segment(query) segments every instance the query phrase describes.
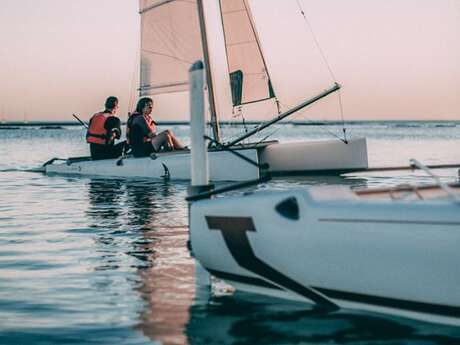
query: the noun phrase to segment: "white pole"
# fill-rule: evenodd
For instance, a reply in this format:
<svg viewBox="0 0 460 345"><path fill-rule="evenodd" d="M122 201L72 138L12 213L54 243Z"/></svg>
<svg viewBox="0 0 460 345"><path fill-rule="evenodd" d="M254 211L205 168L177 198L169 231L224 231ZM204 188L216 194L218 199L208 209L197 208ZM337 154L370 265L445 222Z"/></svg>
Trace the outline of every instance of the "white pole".
<svg viewBox="0 0 460 345"><path fill-rule="evenodd" d="M189 190L189 195L202 192L210 189L209 180L209 170L206 143L204 138L205 132L204 84L204 65L202 61L197 61L191 67L189 72L190 78L190 113L191 147L191 186ZM197 260L195 261L196 289L195 300L201 303L208 301L211 295L211 276ZM193 231L191 218L193 212L190 203L189 219L190 217L190 231ZM193 246L191 243L190 245L193 253Z"/></svg>
<svg viewBox="0 0 460 345"><path fill-rule="evenodd" d="M196 61L191 67L189 72L190 78L190 110L191 148L191 183L192 187L207 186L209 185L209 169L205 137L205 119L204 96L204 66L202 61Z"/></svg>

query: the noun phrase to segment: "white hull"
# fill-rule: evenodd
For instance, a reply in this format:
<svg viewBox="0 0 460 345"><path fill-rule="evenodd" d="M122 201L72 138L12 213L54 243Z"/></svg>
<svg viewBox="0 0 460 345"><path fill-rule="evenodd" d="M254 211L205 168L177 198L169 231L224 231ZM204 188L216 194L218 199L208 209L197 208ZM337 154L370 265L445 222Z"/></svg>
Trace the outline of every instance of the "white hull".
<svg viewBox="0 0 460 345"><path fill-rule="evenodd" d="M53 163L45 166L45 173L50 174L57 174L124 178L145 178L162 179L166 178L176 180L189 180L191 175L190 166L190 152L186 151L182 152L177 151L170 153L159 153L154 160L150 157L135 158L131 157L123 159L121 164L117 164L118 159L99 160L93 161L89 160L68 164L64 162L57 164ZM221 151L209 153L209 157L210 179L214 181L242 181L256 179L259 177L259 168L230 153L232 152ZM257 149L238 150L238 152L252 160L258 162Z"/></svg>
<svg viewBox="0 0 460 345"><path fill-rule="evenodd" d="M460 276L457 271L460 260L460 205L446 199L398 201L361 198L344 188L335 187L331 189L321 187L302 191L275 193L262 192L249 196L201 201L193 203L191 209L191 242L194 255L207 270L240 289L318 304L324 303L318 297L339 307L379 312L447 324L460 325Z"/></svg>
<svg viewBox="0 0 460 345"><path fill-rule="evenodd" d="M238 148L237 152L242 153L253 161L260 163L268 163L270 172L277 174L283 174L304 173L318 171L344 171L367 168L367 151L365 138L350 140L347 145L338 140L328 140L312 142L280 143L273 143L257 145L252 145L253 148ZM190 153L186 151L178 151L176 152L158 154L156 160L149 157L139 158L124 158L121 165L117 164L118 159L92 161L90 160L70 163L49 164L44 167L46 174L68 174L86 176L94 176L128 178L132 177L149 178L165 178L165 165L169 173L169 178L179 180L190 180ZM210 169L210 180L215 181L240 181L256 179L259 177L259 169L231 153L227 151L210 151L209 155Z"/></svg>
<svg viewBox="0 0 460 345"><path fill-rule="evenodd" d="M300 173L312 171L344 170L363 169L368 168L368 160L366 140L365 138L350 139L347 144L339 140L308 141L300 142L284 143L269 145L263 149L260 156L261 161L269 164L271 172L280 174L287 173Z"/></svg>

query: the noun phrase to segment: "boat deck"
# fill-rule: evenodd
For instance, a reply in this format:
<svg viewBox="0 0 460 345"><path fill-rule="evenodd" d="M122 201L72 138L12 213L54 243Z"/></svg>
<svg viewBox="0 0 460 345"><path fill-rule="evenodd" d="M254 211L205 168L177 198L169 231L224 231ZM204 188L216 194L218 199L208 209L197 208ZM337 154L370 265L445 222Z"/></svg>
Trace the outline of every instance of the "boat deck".
<svg viewBox="0 0 460 345"><path fill-rule="evenodd" d="M446 191L442 189L439 185L412 185L406 184L388 188L379 188L364 190L357 190L352 192L361 199L384 199L388 200L409 199L433 199L448 198L449 196ZM460 196L460 183L447 184L454 193Z"/></svg>

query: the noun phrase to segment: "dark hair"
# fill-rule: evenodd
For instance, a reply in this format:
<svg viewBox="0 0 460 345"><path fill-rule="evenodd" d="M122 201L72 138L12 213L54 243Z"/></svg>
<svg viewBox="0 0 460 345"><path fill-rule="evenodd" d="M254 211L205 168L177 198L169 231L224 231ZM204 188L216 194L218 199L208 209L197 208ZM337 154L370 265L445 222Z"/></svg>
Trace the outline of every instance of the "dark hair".
<svg viewBox="0 0 460 345"><path fill-rule="evenodd" d="M105 104L105 109L108 110L113 110L116 106L118 103L118 98L114 96L111 96L107 98Z"/></svg>
<svg viewBox="0 0 460 345"><path fill-rule="evenodd" d="M153 103L153 101L152 99L148 97L140 98L137 104L135 112L142 114L144 108L146 104L150 102Z"/></svg>

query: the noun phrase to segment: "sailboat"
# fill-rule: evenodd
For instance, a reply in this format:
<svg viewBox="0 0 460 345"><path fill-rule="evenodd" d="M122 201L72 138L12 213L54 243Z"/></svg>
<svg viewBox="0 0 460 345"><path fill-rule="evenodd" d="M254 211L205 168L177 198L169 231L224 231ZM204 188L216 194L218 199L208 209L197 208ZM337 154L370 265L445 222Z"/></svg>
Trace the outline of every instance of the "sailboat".
<svg viewBox="0 0 460 345"><path fill-rule="evenodd" d="M210 126L210 175L212 180L244 180L258 178L268 169L271 174L286 175L325 172L344 172L368 168L366 138L338 139L281 143L275 140L271 141L262 140L250 142L248 140L265 129L315 103L340 89L340 84L334 83L315 95L305 95L292 107L285 107L286 101L278 93L278 79L271 76L248 0L140 0L141 32L140 82L139 96L158 96L183 93L189 90L188 71L193 62L203 59L206 67L207 100ZM178 151L171 153L160 153L144 158L123 157L119 159L96 161L77 159L48 161L44 168L47 173L63 173L87 175L160 178L166 176L171 179L190 179L189 165L190 161L190 151ZM272 118L236 137L224 139L221 132L220 122L230 118L250 119L253 114L263 113L271 108ZM236 156L235 151L255 162L255 165Z"/></svg>
<svg viewBox="0 0 460 345"><path fill-rule="evenodd" d="M341 308L370 311L459 326L460 322L460 279L457 266L460 259L458 248L460 237L460 183L445 183L430 169L415 159L411 159L411 166L425 171L436 183L432 185L403 185L389 188L354 190L342 185L319 186L283 191L262 191L244 194L240 196L211 198L213 196L260 183L256 180L216 189L209 184L206 149L204 139L204 111L201 101L202 70L198 63L191 71L192 89L191 124L192 152L192 182L189 191L190 242L193 255L209 273L244 291L295 300L312 305L325 311L335 311ZM199 285L209 285L209 280L201 271Z"/></svg>
<svg viewBox="0 0 460 345"><path fill-rule="evenodd" d="M238 189L242 184L219 189L207 188L206 163L206 152L202 143L196 142L192 154L197 158L193 160L191 194L187 199L190 203L190 242L193 255L210 274L223 280L238 290L293 300L308 304L327 312L345 309L373 312L456 326L460 326L460 281L457 264L460 260L458 245L460 238L460 184L444 182L428 168L416 160L411 160L411 165L427 172L436 182L431 185L404 185L388 188L352 190L345 186L314 186L303 190L273 191L265 190L232 197L210 198L223 192ZM199 120L198 111L192 111L193 118ZM200 125L192 125L192 131L199 131ZM201 137L195 134L192 139Z"/></svg>
<svg viewBox="0 0 460 345"><path fill-rule="evenodd" d="M191 246L194 256L211 274L227 282L238 290L294 300L331 310L342 308L376 312L460 326L460 279L458 273L460 231L460 184L451 184L449 188L451 195L437 185L405 187L363 191L353 191L343 186L320 186L283 192L260 192L245 196L210 199L198 201L192 205L190 215Z"/></svg>

